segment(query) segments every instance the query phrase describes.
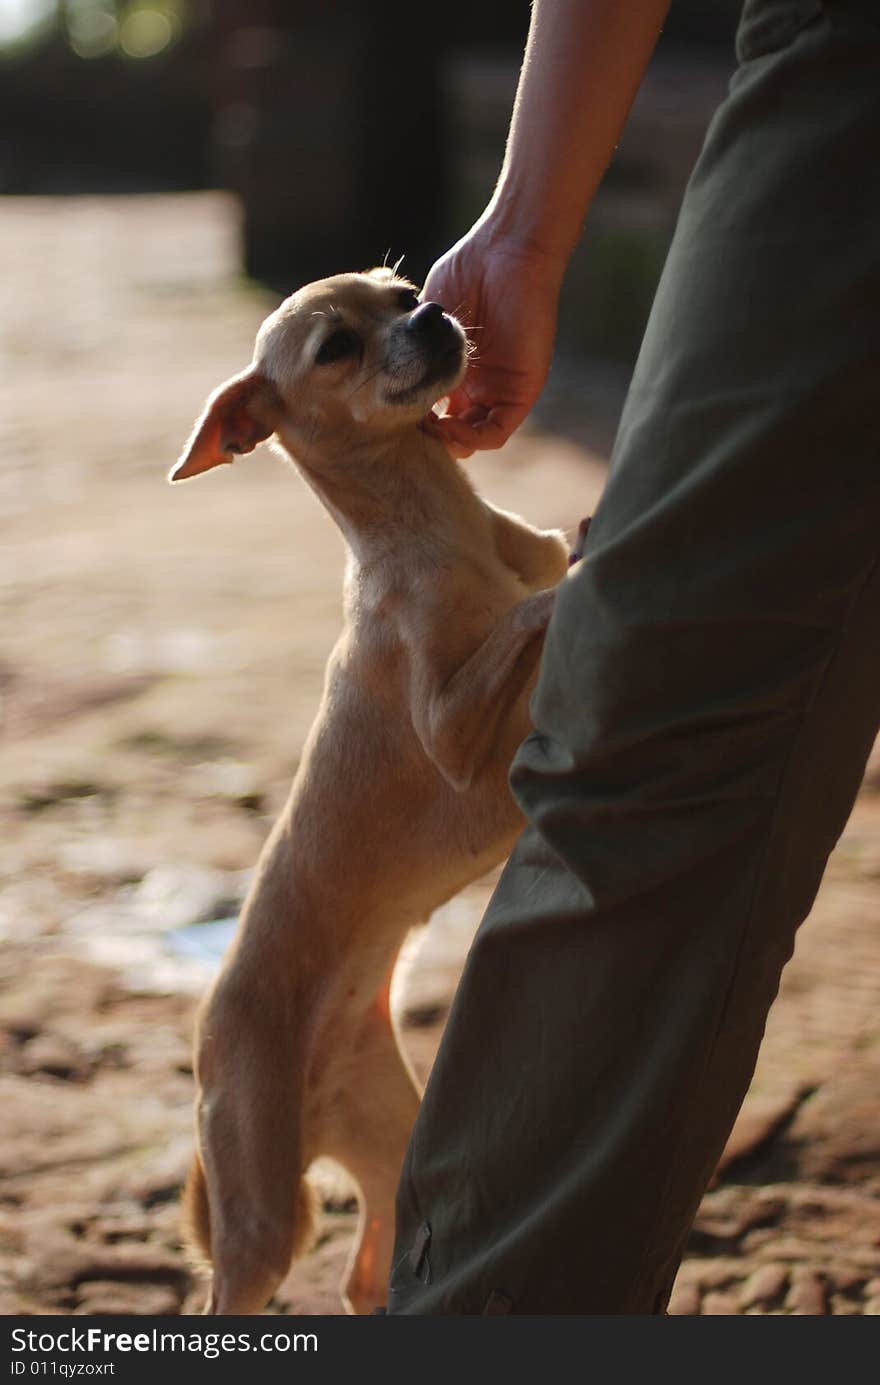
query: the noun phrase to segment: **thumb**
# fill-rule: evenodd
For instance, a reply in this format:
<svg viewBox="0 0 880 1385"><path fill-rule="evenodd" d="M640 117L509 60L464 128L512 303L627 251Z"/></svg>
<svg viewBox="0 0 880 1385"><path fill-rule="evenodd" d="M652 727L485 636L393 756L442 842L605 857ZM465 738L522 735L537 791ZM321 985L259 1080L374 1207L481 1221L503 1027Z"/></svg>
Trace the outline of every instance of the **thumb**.
<svg viewBox="0 0 880 1385"><path fill-rule="evenodd" d="M446 398L446 416L460 416L471 408L473 403L470 393L460 384L454 389L450 391Z"/></svg>

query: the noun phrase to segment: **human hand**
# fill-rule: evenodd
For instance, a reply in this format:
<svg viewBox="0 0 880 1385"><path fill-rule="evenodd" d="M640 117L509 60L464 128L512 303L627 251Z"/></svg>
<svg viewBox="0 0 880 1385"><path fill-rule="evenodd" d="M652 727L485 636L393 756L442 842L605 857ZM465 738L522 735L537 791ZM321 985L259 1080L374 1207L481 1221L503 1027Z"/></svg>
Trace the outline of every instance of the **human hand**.
<svg viewBox="0 0 880 1385"><path fill-rule="evenodd" d="M544 254L496 235L488 222L477 223L429 272L421 293L423 301L435 301L460 320L468 332L471 354L463 381L449 396L446 415L429 414L423 425L426 431L442 440L452 455L463 459L477 450L500 448L529 413L544 386L553 353L563 266Z"/></svg>

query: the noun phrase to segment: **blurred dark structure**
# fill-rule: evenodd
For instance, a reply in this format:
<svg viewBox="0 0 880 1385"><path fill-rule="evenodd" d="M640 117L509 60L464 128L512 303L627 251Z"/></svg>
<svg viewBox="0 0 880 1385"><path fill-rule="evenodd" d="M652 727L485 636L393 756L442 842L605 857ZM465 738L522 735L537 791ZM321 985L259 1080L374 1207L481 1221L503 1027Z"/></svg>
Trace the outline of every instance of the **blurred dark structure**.
<svg viewBox="0 0 880 1385"><path fill-rule="evenodd" d="M214 0L213 12L217 35L215 146L221 183L240 193L244 209L244 254L247 271L285 291L310 278L405 254L405 268L417 281L478 212L498 170L530 9L528 0L448 0L429 34L412 24L412 5L398 0L368 5L360 0ZM697 0L678 0L673 5L662 46L687 45L730 56L739 0L720 0L708 7ZM484 149L483 175L472 176Z"/></svg>
<svg viewBox="0 0 880 1385"><path fill-rule="evenodd" d="M0 192L20 194L227 187L242 201L242 268L283 294L312 277L404 256L404 269L417 281L482 208L498 170L529 16L529 0L448 0L430 35L413 23L411 4L390 0L57 0L25 43L0 50ZM733 36L741 0L673 0L667 26L569 273L561 339L581 351L601 350L626 362L635 351L689 171L733 65Z"/></svg>
<svg viewBox="0 0 880 1385"><path fill-rule="evenodd" d="M442 210L449 194L439 56L412 27L412 8L396 0L374 5L345 0L323 5L312 0L216 0L217 60L214 89L215 144L220 182L240 193L244 209L244 254L247 271L286 292L303 281L345 269L358 269L402 254L423 261L442 248Z"/></svg>
<svg viewBox="0 0 880 1385"><path fill-rule="evenodd" d="M28 41L0 50L0 194L21 194L140 191L201 188L211 185L213 166L211 151L213 117L209 101L211 54L206 42L210 23L210 7L193 0L185 5L123 6L113 2L77 5L75 0L60 0ZM126 53L116 32L127 19L134 22L133 42ZM144 19L159 26L158 38L145 32Z"/></svg>

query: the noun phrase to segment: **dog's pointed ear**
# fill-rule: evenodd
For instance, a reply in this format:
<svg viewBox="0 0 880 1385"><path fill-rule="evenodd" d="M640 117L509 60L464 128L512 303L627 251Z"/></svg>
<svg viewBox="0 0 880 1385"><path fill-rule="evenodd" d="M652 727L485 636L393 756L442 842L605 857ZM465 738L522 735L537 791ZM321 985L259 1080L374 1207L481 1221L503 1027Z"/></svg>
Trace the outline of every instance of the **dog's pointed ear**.
<svg viewBox="0 0 880 1385"><path fill-rule="evenodd" d="M273 385L256 368L252 367L218 388L210 397L181 456L169 474L169 480L173 482L193 477L218 465L232 462L235 456L251 451L275 431L282 409L281 402Z"/></svg>

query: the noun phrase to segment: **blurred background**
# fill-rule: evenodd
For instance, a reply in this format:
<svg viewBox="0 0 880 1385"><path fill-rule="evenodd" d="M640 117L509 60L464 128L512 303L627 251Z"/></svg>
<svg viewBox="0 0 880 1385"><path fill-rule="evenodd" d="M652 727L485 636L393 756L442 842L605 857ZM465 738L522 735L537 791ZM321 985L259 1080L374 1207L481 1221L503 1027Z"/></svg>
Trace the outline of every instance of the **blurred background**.
<svg viewBox="0 0 880 1385"><path fill-rule="evenodd" d="M0 0L0 191L7 194L137 192L225 187L238 195L242 208L241 261L245 272L285 293L306 280L403 254L410 274L420 282L432 262L480 212L496 177L528 21L528 0L450 0L430 35L412 28L411 7L397 0L378 5L343 0ZM687 176L730 73L738 0L676 0L624 139L594 208L581 252L572 268L563 342L632 361Z"/></svg>
<svg viewBox="0 0 880 1385"><path fill-rule="evenodd" d="M0 939L0 1313L183 1313L201 1307L200 1288L179 1251L176 1203L191 1144L193 1007L219 964L259 850L284 799L319 698L325 661L339 629L343 546L308 488L266 448L185 488L164 481L209 391L249 362L256 328L283 295L316 276L398 259L416 283L482 209L499 167L528 18L527 0L449 0L428 36L408 5L337 0L0 0ZM755 1080L691 1239L672 1304L678 1314L880 1312L880 935L880 765L873 761L773 1011ZM676 1L568 272L554 369L532 417L502 451L467 463L480 491L535 523L574 531L600 498L619 412L688 175L731 74L738 3ZM489 876L442 910L407 945L394 990L405 1044L418 1073L427 1075L467 947L494 882ZM318 1249L291 1273L270 1311L332 1313L355 1216L352 1190L337 1168L317 1169L326 1217Z"/></svg>

